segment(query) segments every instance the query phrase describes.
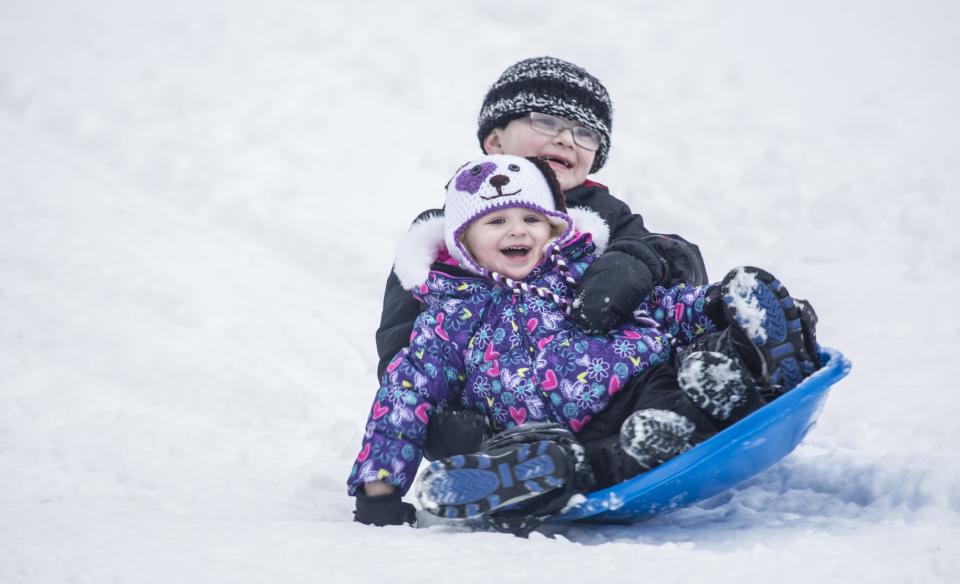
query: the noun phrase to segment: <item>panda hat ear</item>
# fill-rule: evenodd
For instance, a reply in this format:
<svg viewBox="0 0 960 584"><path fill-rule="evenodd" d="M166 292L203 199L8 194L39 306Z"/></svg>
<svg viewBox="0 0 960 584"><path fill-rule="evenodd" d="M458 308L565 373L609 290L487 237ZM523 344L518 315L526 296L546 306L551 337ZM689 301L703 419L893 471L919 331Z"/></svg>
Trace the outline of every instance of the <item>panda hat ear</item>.
<svg viewBox="0 0 960 584"><path fill-rule="evenodd" d="M449 188L451 183L464 168L471 164L471 162L466 162L459 167L451 176L443 187L445 191Z"/></svg>

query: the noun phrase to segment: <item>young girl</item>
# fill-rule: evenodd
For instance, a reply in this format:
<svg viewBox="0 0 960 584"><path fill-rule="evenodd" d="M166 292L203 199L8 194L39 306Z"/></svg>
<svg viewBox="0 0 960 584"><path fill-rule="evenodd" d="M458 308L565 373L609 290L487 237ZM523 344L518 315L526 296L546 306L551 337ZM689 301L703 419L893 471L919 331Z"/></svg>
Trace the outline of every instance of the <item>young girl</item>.
<svg viewBox="0 0 960 584"><path fill-rule="evenodd" d="M799 382L784 363L810 361L799 326L787 326L775 345L762 336L771 334L766 321L791 322L798 316L786 291L765 272L753 269L731 273L720 286L655 288L638 307L633 320L602 335L584 334L569 321L579 280L606 243L608 230L591 211L566 210L563 194L550 167L542 160L492 154L461 167L448 186L445 216L416 224L399 252L394 270L401 282L427 306L415 324L409 347L400 351L388 365L368 419L363 444L348 481L350 494L357 496L356 520L381 525L413 521L413 508L399 499L411 486L419 464L431 415L437 407L453 403L483 413L496 435L482 452L438 461L426 472L418 495L426 510L451 518L497 513L523 502L522 514L554 512L573 494L601 484L616 482L660 463L763 404L755 379L789 381L780 390ZM705 350L689 350L678 384L676 374L657 374L657 365L672 360L673 346L694 344ZM573 435L588 436L586 449Z"/></svg>

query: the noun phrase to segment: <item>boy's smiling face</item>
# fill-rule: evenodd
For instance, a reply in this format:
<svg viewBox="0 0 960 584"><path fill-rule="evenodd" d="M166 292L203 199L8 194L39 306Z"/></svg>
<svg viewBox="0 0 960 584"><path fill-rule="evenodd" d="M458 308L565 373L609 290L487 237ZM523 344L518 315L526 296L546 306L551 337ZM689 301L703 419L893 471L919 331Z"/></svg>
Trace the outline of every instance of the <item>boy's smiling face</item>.
<svg viewBox="0 0 960 584"><path fill-rule="evenodd" d="M520 156L534 156L544 158L554 171L562 190L566 191L583 184L594 162L596 152L584 149L575 143L570 130L565 130L557 136L551 136L534 131L531 127L529 117L525 116L508 123L506 127L492 130L484 141L484 147L487 154L506 154Z"/></svg>
<svg viewBox="0 0 960 584"><path fill-rule="evenodd" d="M522 207L510 207L496 210L473 221L463 234L463 243L476 262L487 269L504 275L515 280L523 280L543 258L544 247L554 235L553 228L544 215Z"/></svg>

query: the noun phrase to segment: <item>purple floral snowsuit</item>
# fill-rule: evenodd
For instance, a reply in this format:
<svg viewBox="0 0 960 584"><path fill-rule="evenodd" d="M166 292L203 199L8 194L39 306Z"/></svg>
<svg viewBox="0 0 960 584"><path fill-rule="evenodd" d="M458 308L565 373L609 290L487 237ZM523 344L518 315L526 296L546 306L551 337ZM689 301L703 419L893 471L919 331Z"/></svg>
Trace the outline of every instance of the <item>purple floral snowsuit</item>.
<svg viewBox="0 0 960 584"><path fill-rule="evenodd" d="M578 433L632 377L671 357L671 340L684 344L716 327L702 311L706 287L655 288L639 307L660 325L656 327L636 323L624 325L604 335L588 335L576 329L554 302L536 295L514 291L480 276L458 277L433 269L414 294L428 306L416 321L409 346L400 351L387 367L367 421L362 446L347 482L351 496L361 484L381 479L405 492L410 488L420 462L429 418L435 407L453 402L484 412L495 432L531 421L558 421ZM577 282L594 258L595 248L588 235L580 235L561 250ZM573 294L554 263L546 258L523 280L531 285L549 288L567 299Z"/></svg>

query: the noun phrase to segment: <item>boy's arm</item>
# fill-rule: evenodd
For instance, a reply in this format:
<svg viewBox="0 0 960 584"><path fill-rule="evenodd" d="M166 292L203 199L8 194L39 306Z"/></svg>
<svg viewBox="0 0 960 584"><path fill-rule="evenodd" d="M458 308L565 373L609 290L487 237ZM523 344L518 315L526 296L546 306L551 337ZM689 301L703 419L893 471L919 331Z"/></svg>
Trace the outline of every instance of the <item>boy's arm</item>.
<svg viewBox="0 0 960 584"><path fill-rule="evenodd" d="M380 324L375 336L379 362L377 372L377 379L381 378L390 360L402 349L408 346L410 335L413 329L414 322L423 309L423 305L407 290L402 287L392 268L386 282ZM417 222L428 217L443 214L441 209L431 209L421 213L412 223Z"/></svg>
<svg viewBox="0 0 960 584"><path fill-rule="evenodd" d="M644 239L664 261L667 269L663 285L669 287L684 283L694 286L704 285L709 282L704 261L698 246L675 234L655 234L651 233Z"/></svg>
<svg viewBox="0 0 960 584"><path fill-rule="evenodd" d="M649 248L639 253L638 258L645 262L655 275L657 268L662 269L663 275L654 285L670 286L682 283L692 285L702 285L708 283L705 265L699 247L678 235L652 233L645 227L642 216L632 212L627 204L614 198L619 205L615 206L614 218L610 239L611 243L640 239ZM644 259L649 252L655 256L648 259Z"/></svg>
<svg viewBox="0 0 960 584"><path fill-rule="evenodd" d="M395 273L391 270L386 283L380 325L376 333L376 343L379 360L377 375L378 379L382 378L387 366L393 357L408 345L414 322L423 309L423 304L416 299L410 292L402 287Z"/></svg>
<svg viewBox="0 0 960 584"><path fill-rule="evenodd" d="M605 251L588 269L579 285L572 318L580 330L594 334L607 332L629 318L638 302L657 285L667 286L685 282L696 285L706 282L706 271L698 249L677 236L653 234L646 229L641 216L632 213L625 203L611 196L604 203L606 219L611 228L610 243Z"/></svg>

